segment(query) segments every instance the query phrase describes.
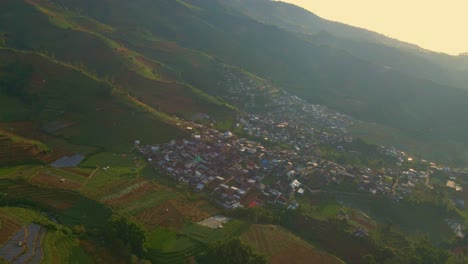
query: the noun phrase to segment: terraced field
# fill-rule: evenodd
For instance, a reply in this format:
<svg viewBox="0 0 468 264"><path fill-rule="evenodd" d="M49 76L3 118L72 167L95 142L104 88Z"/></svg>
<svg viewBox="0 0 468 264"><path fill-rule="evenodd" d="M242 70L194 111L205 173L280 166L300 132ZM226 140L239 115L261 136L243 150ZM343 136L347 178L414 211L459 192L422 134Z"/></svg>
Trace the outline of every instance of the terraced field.
<svg viewBox="0 0 468 264"><path fill-rule="evenodd" d="M178 233L168 229L158 228L150 232L148 242L149 248L148 252L151 260L155 263L175 264L184 263L191 257L203 253L207 246L205 242L200 242L201 239L194 239L193 236L186 235L184 232ZM206 235L200 234L205 239Z"/></svg>
<svg viewBox="0 0 468 264"><path fill-rule="evenodd" d="M270 263L325 263L342 263L340 260L333 256L313 248L304 241L280 227L271 225L252 225L249 231L245 233L241 236L241 239L258 251L270 257Z"/></svg>
<svg viewBox="0 0 468 264"><path fill-rule="evenodd" d="M78 193L69 190L44 188L30 184L26 182L21 182L9 180L0 180L0 192L6 193L9 199L19 199L19 201L24 201L28 203L33 203L46 208L56 213L59 220L64 224L74 226L72 225L82 224L91 227L96 227L105 225L107 220L110 216L110 209L99 203L86 197L82 196Z"/></svg>
<svg viewBox="0 0 468 264"><path fill-rule="evenodd" d="M187 223L188 219L179 211L174 206L171 201L167 201L169 202L164 202L151 208L147 209L136 215L136 218L150 230L155 228L159 226L162 227L169 228L173 230L179 230Z"/></svg>
<svg viewBox="0 0 468 264"><path fill-rule="evenodd" d="M341 258L346 259L351 263L362 263L362 257L373 252L375 249L374 245L367 240L358 240L352 235L346 232L341 231L334 222L324 221L305 216L292 214L284 217L282 224L297 235L308 241L320 244L323 248L329 252L333 252L337 256Z"/></svg>
<svg viewBox="0 0 468 264"><path fill-rule="evenodd" d="M9 240L6 242L0 250L0 256L6 260L14 264L22 264L26 263L37 264L41 262L43 258L44 252L43 254L42 240L45 233L45 229L39 225L35 224L29 224L28 226L21 229Z"/></svg>
<svg viewBox="0 0 468 264"><path fill-rule="evenodd" d="M37 187L26 183L18 182L4 179L0 181L0 191L7 193L9 198L16 199L24 199L36 202L43 205L56 209L61 210L69 208L73 206L76 202L78 197L72 193L68 192L64 190L59 190L51 191L50 189Z"/></svg>
<svg viewBox="0 0 468 264"><path fill-rule="evenodd" d="M41 143L16 137L10 134L7 134L0 129L0 165L6 165L12 163L19 163L21 162L38 160L38 156L46 151L45 146Z"/></svg>
<svg viewBox="0 0 468 264"><path fill-rule="evenodd" d="M46 232L43 240L44 248L44 263L58 264L65 263L93 263L93 261L84 251L80 246L79 242L69 237L58 231Z"/></svg>
<svg viewBox="0 0 468 264"><path fill-rule="evenodd" d="M1 214L0 217L0 245L2 245L12 237L21 227L21 225L16 221L7 215Z"/></svg>

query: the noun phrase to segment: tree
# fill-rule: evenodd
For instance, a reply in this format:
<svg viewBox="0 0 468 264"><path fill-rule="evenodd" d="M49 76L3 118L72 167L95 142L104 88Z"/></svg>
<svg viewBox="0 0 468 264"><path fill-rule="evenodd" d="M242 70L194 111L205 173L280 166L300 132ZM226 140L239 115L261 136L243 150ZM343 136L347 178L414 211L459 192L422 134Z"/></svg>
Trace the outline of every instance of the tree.
<svg viewBox="0 0 468 264"><path fill-rule="evenodd" d="M251 247L245 244L238 238L235 238L230 240L222 242L219 242L209 249L208 253L200 259L200 263L205 263L209 264L213 263L219 263L222 259L222 263L229 264L267 264L267 258L263 255L257 253L253 251Z"/></svg>
<svg viewBox="0 0 468 264"><path fill-rule="evenodd" d="M373 255L368 254L368 255L363 256L362 260L364 264L376 264L378 263Z"/></svg>
<svg viewBox="0 0 468 264"><path fill-rule="evenodd" d="M142 256L146 250L146 234L144 228L140 225L124 217L118 216L113 216L109 222L109 231L108 229L109 240L111 241L118 252L126 256L130 256L131 254L135 254L139 256Z"/></svg>

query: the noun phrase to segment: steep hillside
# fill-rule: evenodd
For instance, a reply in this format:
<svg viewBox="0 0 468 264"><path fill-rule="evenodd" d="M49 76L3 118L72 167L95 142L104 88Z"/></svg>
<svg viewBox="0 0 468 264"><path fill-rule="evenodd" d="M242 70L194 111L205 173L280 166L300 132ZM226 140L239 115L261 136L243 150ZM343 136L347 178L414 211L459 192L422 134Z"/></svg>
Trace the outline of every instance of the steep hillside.
<svg viewBox="0 0 468 264"><path fill-rule="evenodd" d="M210 114L222 116L229 113L232 109L216 99L204 94L194 87L180 82L171 76L177 75L172 72L171 68L134 51L129 49L123 43L105 36L114 33L116 29L60 7L48 1L30 0L26 1L6 1L3 5L1 19L1 30L6 33L6 45L17 49L28 50L45 53L57 60L75 65L116 84L127 92L151 106L167 113L180 114L189 117L198 112L205 112ZM21 18L19 23L14 22L19 18Z"/></svg>
<svg viewBox="0 0 468 264"><path fill-rule="evenodd" d="M425 80L419 77L434 76L439 68L419 68L424 62L419 59L406 66L405 61L379 49L399 49L398 42L392 40L384 45L369 40L373 33L360 34L368 41L361 45L358 40L346 40L362 50L369 49L369 45L376 45L376 54L384 54L403 66L421 70L424 76L396 67L344 50L338 38L325 34L306 36L271 25L266 21L261 22L232 7L228 8L223 1L212 0L206 1L193 0L167 1L159 0L117 1L63 0L46 1L38 0L16 1L3 1L0 27L5 45L21 49L44 51L58 60L73 62L108 80L135 98L160 111L189 117L198 112L206 113L224 120L232 110L219 96L226 92L218 83L225 77L216 70L223 65L230 65L257 75L290 92L298 95L314 103L320 103L363 120L391 128L423 145L430 145L434 154L447 145L461 146L468 141L465 113L468 109L465 103L468 93L448 86ZM458 153L443 153L444 159L458 158L465 151L462 146ZM416 48L406 45L402 46L409 52ZM15 17L23 17L19 23L14 23ZM303 14L293 24L301 23Z"/></svg>
<svg viewBox="0 0 468 264"><path fill-rule="evenodd" d="M317 45L294 34L250 19L235 11L226 9L216 1L185 1L185 6L181 1L168 3L164 1L116 1L111 6L103 2L93 6L86 1L55 0L60 4L81 9L86 15L125 32L140 29L146 30L147 34L174 41L180 46L201 51L214 56L226 63L240 67L273 81L278 85L315 103L321 103L367 121L380 123L400 130L405 134L435 146L448 144L452 142L465 142L467 138L462 131L466 131L464 112L468 109L463 99L468 97L468 92L455 89L413 77L409 74L371 63L353 56L341 50L322 45Z"/></svg>
<svg viewBox="0 0 468 264"><path fill-rule="evenodd" d="M120 145L129 143L136 139L146 140L151 142L158 141L162 142L184 134L184 132L175 126L171 118L153 110L149 110L136 104L137 100L119 91L109 83L101 80L75 67L52 60L46 56L33 53L4 49L0 49L0 55L1 61L0 72L3 76L3 86L6 95L5 100L19 100L28 114L19 119L12 117L8 121L33 121L36 125L36 129L55 135L63 137L77 144L96 146L107 149L116 150L121 149ZM8 104L0 104L0 112L14 114L15 110L10 108Z"/></svg>

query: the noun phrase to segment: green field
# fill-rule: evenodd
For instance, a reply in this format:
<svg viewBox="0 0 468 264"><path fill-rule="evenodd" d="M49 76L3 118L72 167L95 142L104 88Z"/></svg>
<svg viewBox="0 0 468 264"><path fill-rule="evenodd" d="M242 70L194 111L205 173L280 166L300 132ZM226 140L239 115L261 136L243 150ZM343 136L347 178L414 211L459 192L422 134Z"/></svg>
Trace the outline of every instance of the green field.
<svg viewBox="0 0 468 264"><path fill-rule="evenodd" d="M62 233L61 231L48 231L43 239L44 255L44 263L74 263L78 264L85 263L95 263L90 256L88 256L80 246L79 241Z"/></svg>
<svg viewBox="0 0 468 264"><path fill-rule="evenodd" d="M0 177L8 177L22 168L19 166L3 166L5 167L0 167Z"/></svg>
<svg viewBox="0 0 468 264"><path fill-rule="evenodd" d="M127 214L134 215L144 210L175 198L180 196L180 193L176 192L173 189L163 188L148 194L142 197L137 201L133 201L127 204L121 204L122 212Z"/></svg>
<svg viewBox="0 0 468 264"><path fill-rule="evenodd" d="M156 263L184 263L189 257L203 253L208 246L218 241L232 237L236 237L247 231L250 225L244 222L234 220L225 224L222 230L209 228L197 225L198 224L187 224L179 233L165 228L157 228L148 233L148 250L151 257L150 259Z"/></svg>
<svg viewBox="0 0 468 264"><path fill-rule="evenodd" d="M48 218L41 214L36 211L30 209L17 207L0 207L0 213L7 215L21 223L23 224L21 225L26 225L32 222L51 222Z"/></svg>
<svg viewBox="0 0 468 264"><path fill-rule="evenodd" d="M51 169L44 170L43 172L47 174L55 177L59 179L63 178L73 182L79 183L81 184L85 182L87 178L83 176L75 174L72 173L67 171L56 169L51 168Z"/></svg>
<svg viewBox="0 0 468 264"><path fill-rule="evenodd" d="M141 157L132 153L119 154L115 153L107 152L99 152L85 159L80 165L80 167L88 167L92 168L99 167L103 168L109 166L113 169L117 169L124 168L124 169L135 168L135 159L141 160Z"/></svg>
<svg viewBox="0 0 468 264"><path fill-rule="evenodd" d="M272 225L252 225L248 231L241 235L241 239L260 253L265 254L269 258L271 263L281 263L286 261L289 263L331 263L342 263L342 261L335 257L329 254L312 247L308 243L281 227Z"/></svg>
<svg viewBox="0 0 468 264"><path fill-rule="evenodd" d="M335 218L341 209L345 208L338 203L334 197L324 194L320 194L318 195L307 195L298 200L300 204L301 209L305 214L318 219L324 220L330 218Z"/></svg>

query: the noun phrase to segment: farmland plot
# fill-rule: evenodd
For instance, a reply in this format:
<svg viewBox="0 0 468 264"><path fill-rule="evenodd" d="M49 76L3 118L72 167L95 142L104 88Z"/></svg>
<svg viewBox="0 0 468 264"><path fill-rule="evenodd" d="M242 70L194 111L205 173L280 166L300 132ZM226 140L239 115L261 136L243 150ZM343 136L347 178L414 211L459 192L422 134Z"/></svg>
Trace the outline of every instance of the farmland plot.
<svg viewBox="0 0 468 264"><path fill-rule="evenodd" d="M170 201L168 201L147 209L140 213L136 216L138 220L142 223L149 229L153 229L159 226L175 230L179 230L183 227L187 220L174 206Z"/></svg>
<svg viewBox="0 0 468 264"><path fill-rule="evenodd" d="M15 264L19 264L28 263L37 264L41 262L43 257L42 241L45 231L40 225L34 224L29 224L27 227L23 228L14 235L0 250L0 256L6 260Z"/></svg>
<svg viewBox="0 0 468 264"><path fill-rule="evenodd" d="M21 227L21 225L20 225L14 221L4 216L0 216L1 225L0 228L0 245L2 245L7 241L9 240L11 236L15 234Z"/></svg>
<svg viewBox="0 0 468 264"><path fill-rule="evenodd" d="M43 185L56 188L71 189L77 189L81 186L80 183L63 178L54 176L54 175L49 174L45 173L40 173L36 175L31 179L31 183Z"/></svg>
<svg viewBox="0 0 468 264"><path fill-rule="evenodd" d="M260 252L265 254L270 257L270 263L325 263L342 263L338 258L313 248L304 241L280 227L271 225L252 225L249 231L243 234L241 237L244 241Z"/></svg>

